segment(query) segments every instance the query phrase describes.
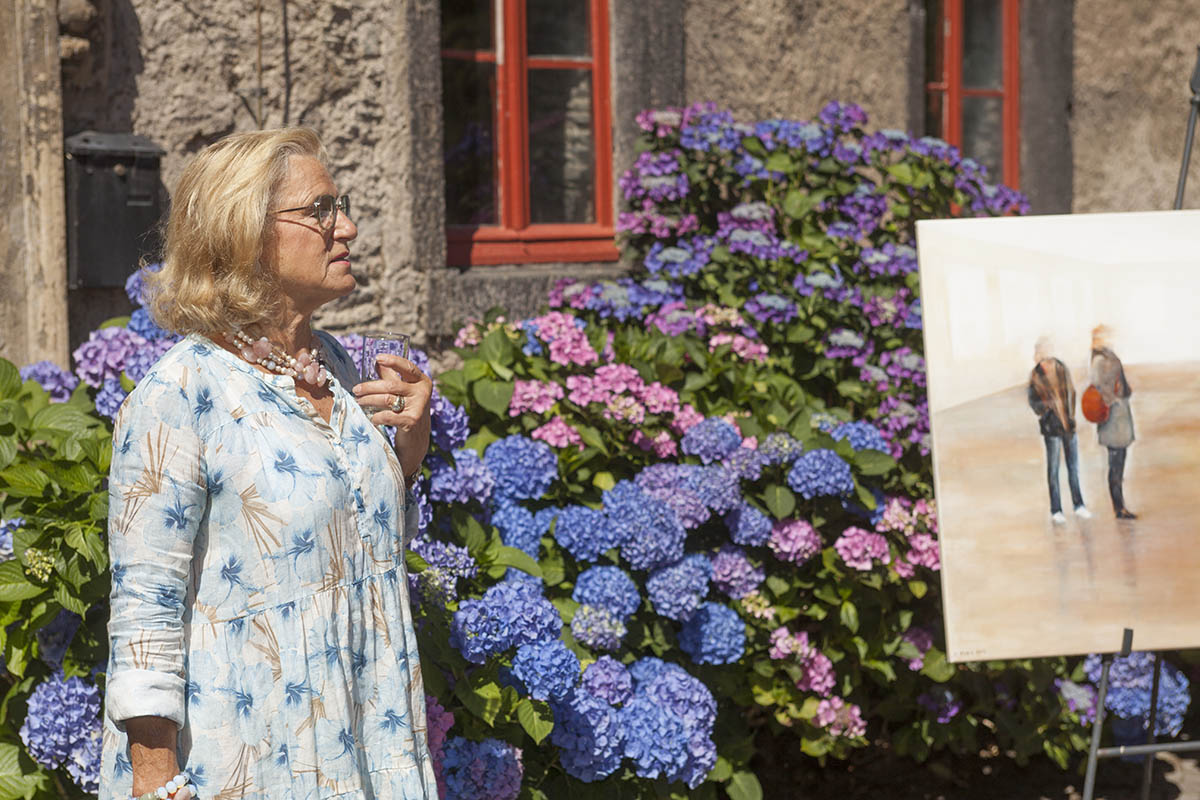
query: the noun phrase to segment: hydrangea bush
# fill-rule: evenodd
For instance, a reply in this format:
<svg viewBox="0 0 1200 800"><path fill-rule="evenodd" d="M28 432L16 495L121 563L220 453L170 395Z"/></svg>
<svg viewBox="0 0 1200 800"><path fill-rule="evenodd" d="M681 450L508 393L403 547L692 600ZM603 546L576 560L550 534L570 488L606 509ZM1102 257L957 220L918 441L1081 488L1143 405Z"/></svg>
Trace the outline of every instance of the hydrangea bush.
<svg viewBox="0 0 1200 800"><path fill-rule="evenodd" d="M407 557L428 698L428 737L443 798L760 798L781 752L843 758L876 744L921 760L939 748L965 753L992 742L1024 759L1043 752L1065 765L1095 713L1095 692L1081 659L949 666L939 623L937 519L932 497L913 222L924 217L1021 213L1025 201L943 142L890 131L868 133L862 109L831 102L813 123L774 119L749 126L708 104L642 113L642 154L619 182L627 205L618 223L633 275L599 283L559 282L539 316L513 321L498 310L464 325L455 342L463 367L435 376L432 449L417 488L421 530ZM0 642L7 664L0 741L0 797L82 797L96 789L109 579L104 541L111 418L127 393L175 340L147 314L140 270L126 285L135 313L107 323L76 350L72 372L44 362L20 370L0 360ZM352 334L341 339L354 355L362 343Z"/></svg>

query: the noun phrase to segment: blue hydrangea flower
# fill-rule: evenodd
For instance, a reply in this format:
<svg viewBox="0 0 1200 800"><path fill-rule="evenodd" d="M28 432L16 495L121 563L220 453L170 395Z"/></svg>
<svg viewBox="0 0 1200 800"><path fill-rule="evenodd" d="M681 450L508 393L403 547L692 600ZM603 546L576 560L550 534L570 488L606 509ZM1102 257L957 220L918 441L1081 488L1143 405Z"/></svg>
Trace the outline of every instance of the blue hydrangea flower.
<svg viewBox="0 0 1200 800"><path fill-rule="evenodd" d="M21 739L35 761L49 769L57 768L82 744L100 729L100 695L97 688L76 676L64 679L61 673L55 673L37 686L30 697L26 717L19 731Z"/></svg>
<svg viewBox="0 0 1200 800"><path fill-rule="evenodd" d="M763 467L768 463L768 459L755 448L745 447L739 447L730 453L723 461L723 465L737 476L738 480L755 481L761 477Z"/></svg>
<svg viewBox="0 0 1200 800"><path fill-rule="evenodd" d="M542 535L546 533L548 523L546 515L537 515L515 502L503 504L493 512L491 522L500 532L502 542L507 546L519 549L537 560Z"/></svg>
<svg viewBox="0 0 1200 800"><path fill-rule="evenodd" d="M39 647L39 657L47 664L55 669L59 669L70 643L78 629L81 619L78 615L64 609L59 611L52 621L38 630L36 636Z"/></svg>
<svg viewBox="0 0 1200 800"><path fill-rule="evenodd" d="M711 513L704 501L691 486L691 469L701 469L693 465L660 462L646 467L635 478L636 485L656 500L669 506L685 529L690 530L694 529L709 519Z"/></svg>
<svg viewBox="0 0 1200 800"><path fill-rule="evenodd" d="M18 517L5 520L0 520L0 562L7 561L13 557L13 534L24 525L24 519Z"/></svg>
<svg viewBox="0 0 1200 800"><path fill-rule="evenodd" d="M34 379L49 395L52 402L64 402L70 398L71 394L79 384L79 379L74 375L48 360L43 360L20 368L19 373L22 381Z"/></svg>
<svg viewBox="0 0 1200 800"><path fill-rule="evenodd" d="M515 800L520 791L523 775L522 753L520 749L499 740L490 738L479 742L473 742L462 737L454 736L446 739L442 749L442 769L448 796L457 800Z"/></svg>
<svg viewBox="0 0 1200 800"><path fill-rule="evenodd" d="M594 566L579 574L572 596L573 600L583 605L589 605L605 609L613 613L622 622L626 621L639 607L641 600L636 584L623 570L614 566Z"/></svg>
<svg viewBox="0 0 1200 800"><path fill-rule="evenodd" d="M722 418L710 417L698 423L687 430L681 440L681 448L684 453L698 456L705 465L723 459L740 447L742 439L736 427Z"/></svg>
<svg viewBox="0 0 1200 800"><path fill-rule="evenodd" d="M172 333L160 327L155 321L148 310L144 308L137 308L131 314L127 328L131 331L147 340L168 339L179 340Z"/></svg>
<svg viewBox="0 0 1200 800"><path fill-rule="evenodd" d="M641 777L655 779L662 777L669 779L682 772L687 765L689 738L682 720L658 703L645 696L637 696L620 711L621 726L625 733L624 756L632 760L635 773Z"/></svg>
<svg viewBox="0 0 1200 800"><path fill-rule="evenodd" d="M790 487L806 499L812 499L816 497L846 495L855 491L850 466L833 451L826 449L818 449L802 453L793 463L786 479Z"/></svg>
<svg viewBox="0 0 1200 800"><path fill-rule="evenodd" d="M577 656L559 639L526 644L519 646L512 663L512 674L522 682L531 696L541 700L562 700L577 684L580 677L580 664Z"/></svg>
<svg viewBox="0 0 1200 800"><path fill-rule="evenodd" d="M1148 652L1135 652L1126 657L1115 657L1109 674L1109 687L1105 701L1105 708L1120 718L1140 720L1143 731L1148 726L1150 699L1154 670L1155 654ZM1169 662L1163 660L1161 669L1155 731L1156 735L1174 736L1178 734L1190 701L1188 678ZM1085 659L1084 668L1088 678L1095 683L1099 682L1102 665L1101 657L1094 654Z"/></svg>
<svg viewBox="0 0 1200 800"><path fill-rule="evenodd" d="M877 450L884 453L890 453L890 446L878 428L868 422L862 421L842 423L833 429L830 434L835 441L848 440L855 451L868 449Z"/></svg>
<svg viewBox="0 0 1200 800"><path fill-rule="evenodd" d="M557 610L540 592L538 585L524 582L503 582L491 586L480 598L463 601L452 618L450 642L472 663L482 664L491 656L504 652L514 646L556 640L561 633L562 622Z"/></svg>
<svg viewBox="0 0 1200 800"><path fill-rule="evenodd" d="M683 722L688 744L687 760L682 770L671 778L684 781L693 790L702 782L715 764L717 755L712 736L716 715L716 702L705 684L678 665L663 662L651 680L638 681L637 695L648 699L669 711Z"/></svg>
<svg viewBox="0 0 1200 800"><path fill-rule="evenodd" d="M96 794L99 790L99 782L102 753L102 728L98 724L94 729L77 741L68 755L65 764L68 773L75 784L88 794Z"/></svg>
<svg viewBox="0 0 1200 800"><path fill-rule="evenodd" d="M614 772L620 765L624 751L624 733L619 714L603 699L578 688L554 707L555 725L550 738L552 744L559 748L559 760L565 771L577 779L588 783L603 779Z"/></svg>
<svg viewBox="0 0 1200 800"><path fill-rule="evenodd" d="M126 360L124 369L126 376L135 382L140 382L153 366L178 340L174 337L168 337L148 341L146 345L132 352Z"/></svg>
<svg viewBox="0 0 1200 800"><path fill-rule="evenodd" d="M618 649L627 630L622 621L612 612L605 608L585 604L578 608L571 621L571 631L577 641L594 650L611 651Z"/></svg>
<svg viewBox="0 0 1200 800"><path fill-rule="evenodd" d="M410 578L416 585L421 595L432 602L444 604L457 598L457 585L460 578L471 579L477 574L478 564L465 547L423 537L418 537L411 543L411 549L422 557L428 563L428 568L419 574L410 574Z"/></svg>
<svg viewBox="0 0 1200 800"><path fill-rule="evenodd" d="M113 420L128 393L122 388L119 378L106 378L103 383L95 398L95 407L98 413Z"/></svg>
<svg viewBox="0 0 1200 800"><path fill-rule="evenodd" d="M762 456L771 464L788 464L803 452L803 445L787 433L777 431L767 435L758 449Z"/></svg>
<svg viewBox="0 0 1200 800"><path fill-rule="evenodd" d="M628 669L613 657L606 655L601 657L587 667L583 672L582 686L586 691L612 705L620 705L628 701L633 696L633 681Z"/></svg>
<svg viewBox="0 0 1200 800"><path fill-rule="evenodd" d="M731 534L731 538L735 543L746 546L759 546L765 544L770 537L772 526L771 519L753 505L748 502L743 501L739 506L725 515L724 520Z"/></svg>
<svg viewBox="0 0 1200 800"><path fill-rule="evenodd" d="M463 447L469 435L469 418L465 410L448 401L435 387L431 400L431 436L435 445L443 450L448 451Z"/></svg>
<svg viewBox="0 0 1200 800"><path fill-rule="evenodd" d="M683 240L669 246L661 242L654 242L645 258L644 263L650 273L664 273L675 279L683 278L696 273L703 269L709 264L712 252L716 245L715 238L708 236L697 236L687 240Z"/></svg>
<svg viewBox="0 0 1200 800"><path fill-rule="evenodd" d="M678 621L688 620L696 611L707 593L712 573L712 566L708 558L701 554L691 554L676 563L653 572L647 581L647 593L654 609L660 615Z"/></svg>
<svg viewBox="0 0 1200 800"><path fill-rule="evenodd" d="M580 505L574 505L561 509L558 513L553 535L556 542L574 557L577 561L586 562L596 561L600 554L620 544L614 534L619 533L607 523L605 512Z"/></svg>
<svg viewBox="0 0 1200 800"><path fill-rule="evenodd" d="M685 486L699 497L705 507L718 514L723 514L737 507L743 501L737 475L725 466L714 464L709 466L681 465L681 469L685 476Z"/></svg>
<svg viewBox="0 0 1200 800"><path fill-rule="evenodd" d="M745 644L745 626L737 612L727 606L713 602L706 602L684 624L679 636L680 647L698 664L726 664L735 662L743 655Z"/></svg>
<svg viewBox="0 0 1200 800"><path fill-rule="evenodd" d="M554 451L549 444L520 435L512 435L489 444L485 453L484 460L496 480L495 493L500 496L521 499L535 499L544 495L558 474L558 461Z"/></svg>
<svg viewBox="0 0 1200 800"><path fill-rule="evenodd" d="M604 506L608 526L621 543L621 556L633 570L649 570L661 565L672 563L682 557L686 531L672 510L668 507L655 501L632 482L623 480L604 494Z"/></svg>
<svg viewBox="0 0 1200 800"><path fill-rule="evenodd" d="M483 459L480 459L476 452L466 447L453 451L455 465L451 466L440 459L431 459L430 498L435 501L450 503L467 503L473 500L485 505L491 496L496 482L493 473Z"/></svg>
<svg viewBox="0 0 1200 800"><path fill-rule="evenodd" d="M162 268L162 263L155 262L146 265L133 272L127 279L125 285L125 291L131 302L139 306L145 306L149 301L146 280L147 274L159 272Z"/></svg>

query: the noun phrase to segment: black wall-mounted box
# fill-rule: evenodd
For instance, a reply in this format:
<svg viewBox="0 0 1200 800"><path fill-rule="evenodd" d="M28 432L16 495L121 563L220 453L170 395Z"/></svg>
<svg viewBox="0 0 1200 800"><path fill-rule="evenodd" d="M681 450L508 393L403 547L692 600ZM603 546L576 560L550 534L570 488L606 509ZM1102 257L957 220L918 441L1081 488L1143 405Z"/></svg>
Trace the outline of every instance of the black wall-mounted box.
<svg viewBox="0 0 1200 800"><path fill-rule="evenodd" d="M124 286L126 278L138 267L140 258L156 254L159 246L158 226L168 203L159 168L166 151L145 137L133 134L85 131L65 139L68 288L112 288Z"/></svg>

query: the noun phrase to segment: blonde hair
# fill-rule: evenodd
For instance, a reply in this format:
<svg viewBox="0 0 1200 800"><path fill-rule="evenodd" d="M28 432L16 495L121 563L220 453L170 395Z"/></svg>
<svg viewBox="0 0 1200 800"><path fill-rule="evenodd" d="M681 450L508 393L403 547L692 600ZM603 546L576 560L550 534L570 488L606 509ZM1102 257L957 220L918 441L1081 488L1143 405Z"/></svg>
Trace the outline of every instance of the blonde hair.
<svg viewBox="0 0 1200 800"><path fill-rule="evenodd" d="M274 267L263 260L272 245L273 227L268 223L291 156L307 156L326 162L326 154L317 134L309 128L297 127L232 134L203 149L186 165L172 198L172 208L166 224L161 271L145 276L151 313L158 325L181 334L196 333L211 334L268 322L279 308L280 295Z"/></svg>

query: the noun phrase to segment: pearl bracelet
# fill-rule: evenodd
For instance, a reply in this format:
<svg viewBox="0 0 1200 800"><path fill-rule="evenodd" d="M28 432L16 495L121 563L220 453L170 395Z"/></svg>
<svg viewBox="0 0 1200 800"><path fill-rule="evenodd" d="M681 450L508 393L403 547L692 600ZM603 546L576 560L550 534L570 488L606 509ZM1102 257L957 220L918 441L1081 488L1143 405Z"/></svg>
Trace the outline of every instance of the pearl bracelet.
<svg viewBox="0 0 1200 800"><path fill-rule="evenodd" d="M190 785L190 780L186 774L180 773L155 790L130 799L133 800L193 800L195 794Z"/></svg>

